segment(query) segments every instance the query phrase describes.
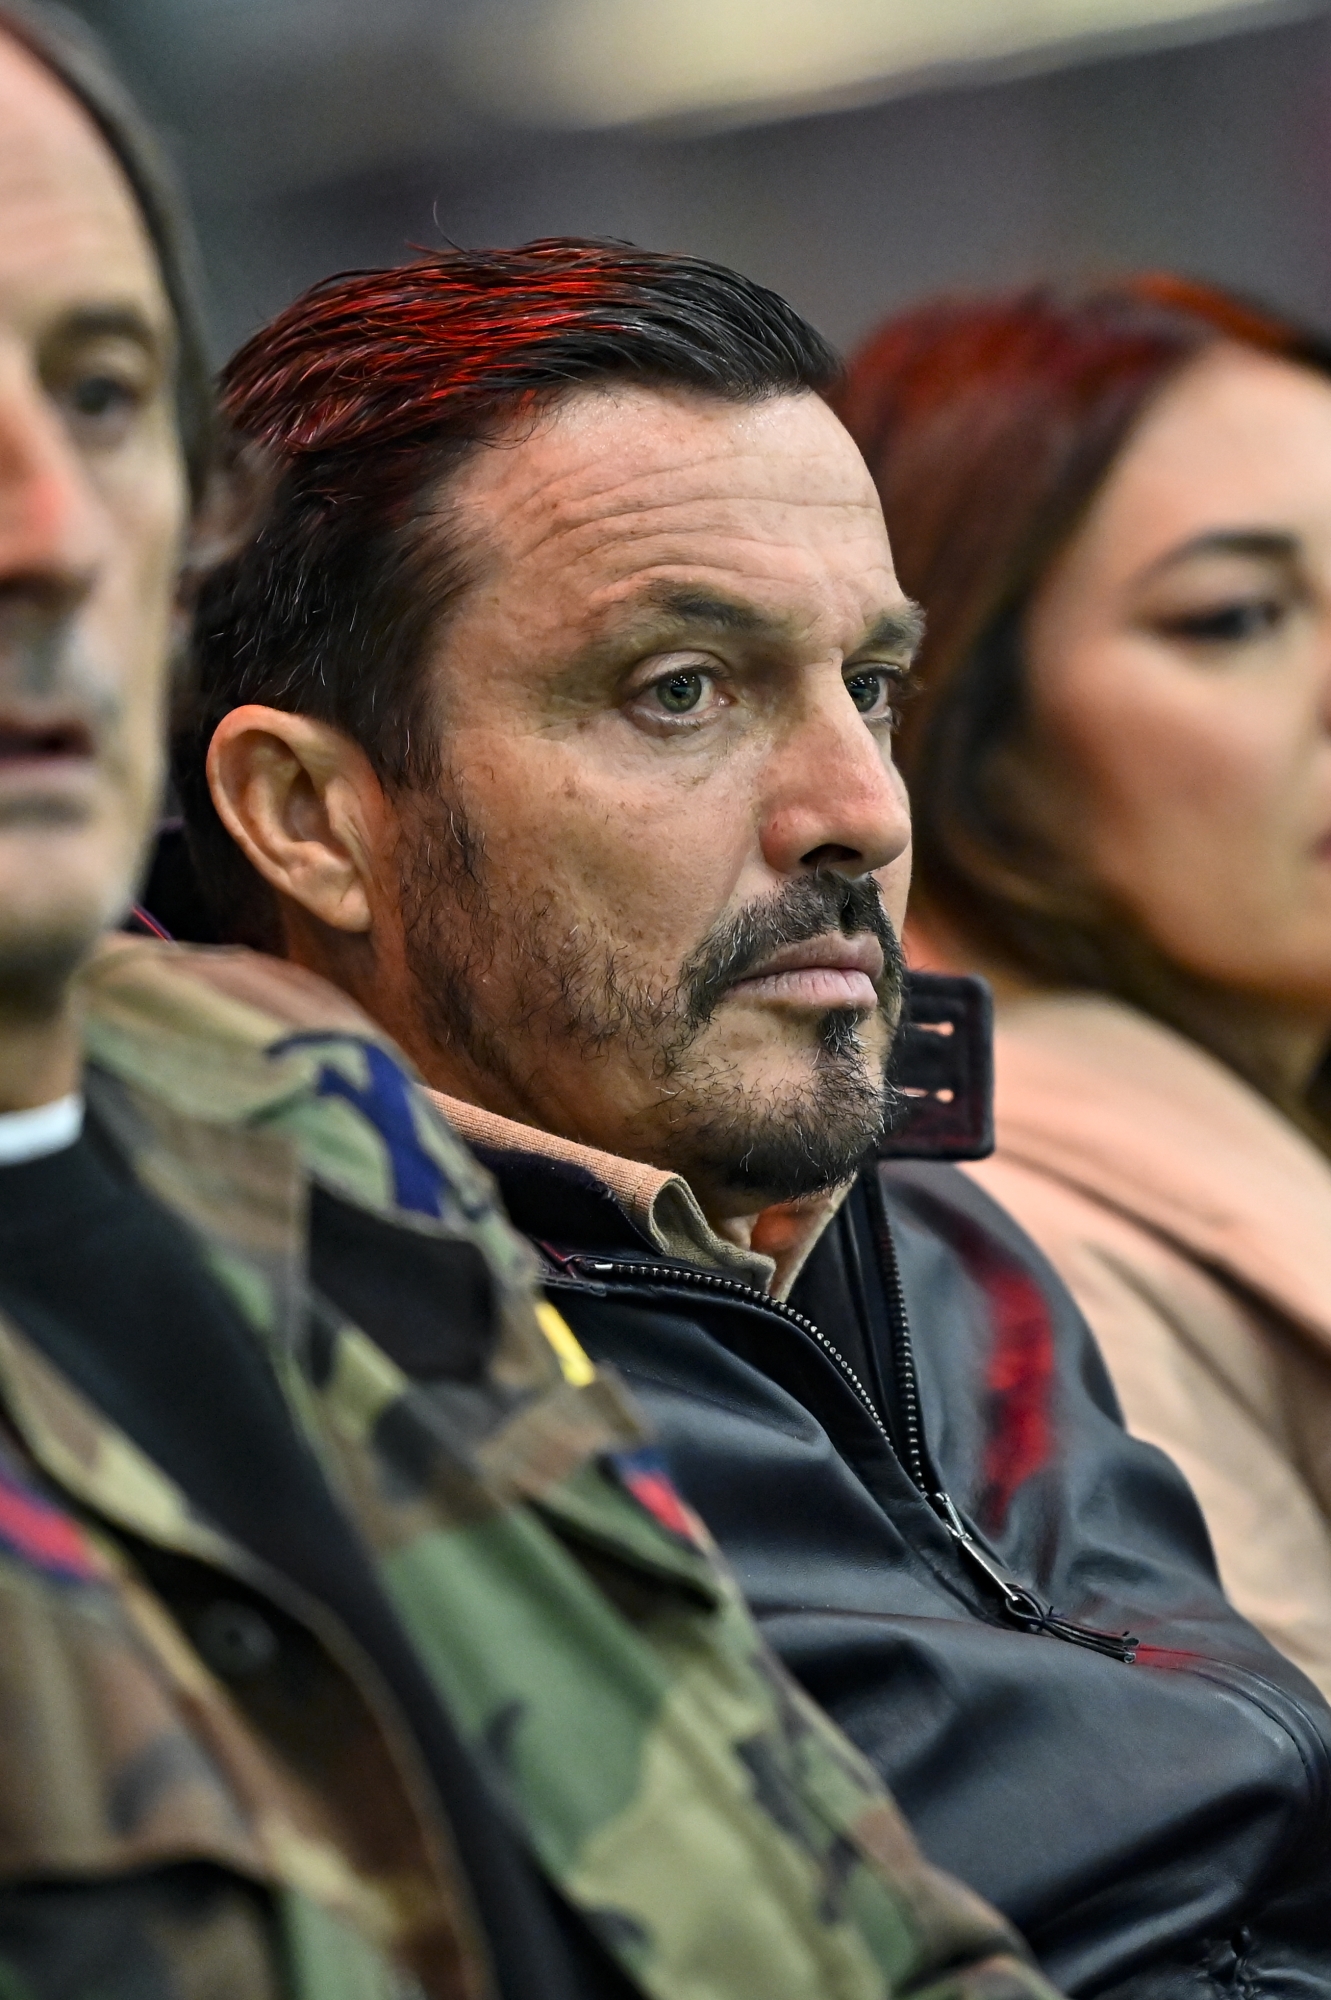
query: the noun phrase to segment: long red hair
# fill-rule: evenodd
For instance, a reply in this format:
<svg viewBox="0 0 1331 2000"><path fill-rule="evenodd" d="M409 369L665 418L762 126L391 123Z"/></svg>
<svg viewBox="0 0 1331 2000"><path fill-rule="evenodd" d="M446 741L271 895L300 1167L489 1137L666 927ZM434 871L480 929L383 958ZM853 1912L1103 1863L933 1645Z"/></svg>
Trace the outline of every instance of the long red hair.
<svg viewBox="0 0 1331 2000"><path fill-rule="evenodd" d="M932 301L886 322L855 355L835 402L878 483L900 580L928 614L917 698L906 709L898 750L914 803L917 902L995 957L1045 983L1114 989L1165 1016L1175 1014L1180 979L1093 884L1081 879L1031 809L1031 781L1021 757L1025 704L1021 635L1025 610L1053 561L1070 540L1146 408L1190 361L1218 342L1235 342L1331 375L1331 343L1264 308L1200 283L1157 273L1074 296L1043 288L996 296Z"/></svg>

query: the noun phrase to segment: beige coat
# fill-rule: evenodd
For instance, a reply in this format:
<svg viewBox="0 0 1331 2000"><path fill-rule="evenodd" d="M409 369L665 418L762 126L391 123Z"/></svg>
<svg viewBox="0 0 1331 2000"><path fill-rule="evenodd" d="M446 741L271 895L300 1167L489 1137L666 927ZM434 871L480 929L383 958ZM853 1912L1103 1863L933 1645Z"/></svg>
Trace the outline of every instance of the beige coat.
<svg viewBox="0 0 1331 2000"><path fill-rule="evenodd" d="M1064 995L1012 1002L1000 1010L997 1064L998 1154L968 1171L1027 1227L1069 1284L1099 1338L1131 1429L1169 1452L1191 1481L1208 1518L1224 1582L1235 1604L1331 1696L1331 1164L1278 1112L1203 1050L1124 1005L1096 997Z"/></svg>

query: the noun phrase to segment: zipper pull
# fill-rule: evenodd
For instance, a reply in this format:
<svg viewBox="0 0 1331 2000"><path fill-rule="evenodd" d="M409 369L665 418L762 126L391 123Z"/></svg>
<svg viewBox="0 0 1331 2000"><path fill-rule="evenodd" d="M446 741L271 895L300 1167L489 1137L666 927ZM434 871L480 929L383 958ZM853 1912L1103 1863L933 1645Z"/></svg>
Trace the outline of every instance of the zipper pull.
<svg viewBox="0 0 1331 2000"><path fill-rule="evenodd" d="M967 1528L950 1496L941 1490L931 1496L931 1501L961 1554L975 1573L991 1586L1000 1598L1005 1615L1029 1629L1040 1629L1048 1611L1033 1594L1011 1578L1001 1564L978 1543Z"/></svg>
<svg viewBox="0 0 1331 2000"><path fill-rule="evenodd" d="M560 1251L555 1245L544 1239L532 1238L533 1243L538 1250L559 1272L575 1277L587 1272L598 1274L612 1274L615 1268L611 1261L597 1260L584 1253Z"/></svg>
<svg viewBox="0 0 1331 2000"><path fill-rule="evenodd" d="M1139 1640L1129 1633L1116 1634L1062 1619L1030 1590L1018 1582L971 1534L950 1496L941 1489L930 1496L932 1504L962 1556L974 1572L998 1594L1004 1616L1023 1630L1050 1635L1117 1659L1126 1664L1134 1664Z"/></svg>

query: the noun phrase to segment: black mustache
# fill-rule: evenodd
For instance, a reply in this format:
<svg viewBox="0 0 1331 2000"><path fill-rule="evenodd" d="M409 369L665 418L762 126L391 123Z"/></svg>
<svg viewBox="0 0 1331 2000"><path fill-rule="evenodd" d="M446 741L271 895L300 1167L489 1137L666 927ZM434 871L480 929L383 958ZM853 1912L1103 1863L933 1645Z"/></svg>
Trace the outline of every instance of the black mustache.
<svg viewBox="0 0 1331 2000"><path fill-rule="evenodd" d="M704 1026L729 988L778 950L838 931L847 936L868 931L877 939L884 953L884 971L878 983L880 1006L893 1017L899 1010L904 989L905 965L898 938L883 905L878 884L871 876L849 879L822 873L795 882L771 897L748 906L714 930L697 949L683 969L680 983L690 1030Z"/></svg>

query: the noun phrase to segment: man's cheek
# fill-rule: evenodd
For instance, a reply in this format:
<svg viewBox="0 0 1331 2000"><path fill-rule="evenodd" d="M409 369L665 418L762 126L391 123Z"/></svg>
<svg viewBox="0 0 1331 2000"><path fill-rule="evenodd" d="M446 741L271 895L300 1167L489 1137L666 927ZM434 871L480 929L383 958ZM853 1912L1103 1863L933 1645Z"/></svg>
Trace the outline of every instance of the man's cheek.
<svg viewBox="0 0 1331 2000"><path fill-rule="evenodd" d="M170 622L164 617L160 625L131 634L133 664L119 684L117 733L123 742L128 762L140 783L156 781L163 771L168 687L168 663L166 651L170 633Z"/></svg>
<svg viewBox="0 0 1331 2000"><path fill-rule="evenodd" d="M713 887L674 828L660 837L627 800L609 805L599 800L594 807L561 818L541 831L539 850L543 867L556 862L569 895L627 939L654 944L662 957L677 964L701 940L714 899Z"/></svg>
<svg viewBox="0 0 1331 2000"><path fill-rule="evenodd" d="M909 844L901 855L888 867L876 873L875 879L879 887L884 908L899 938L900 937L906 914L912 875L913 849Z"/></svg>

